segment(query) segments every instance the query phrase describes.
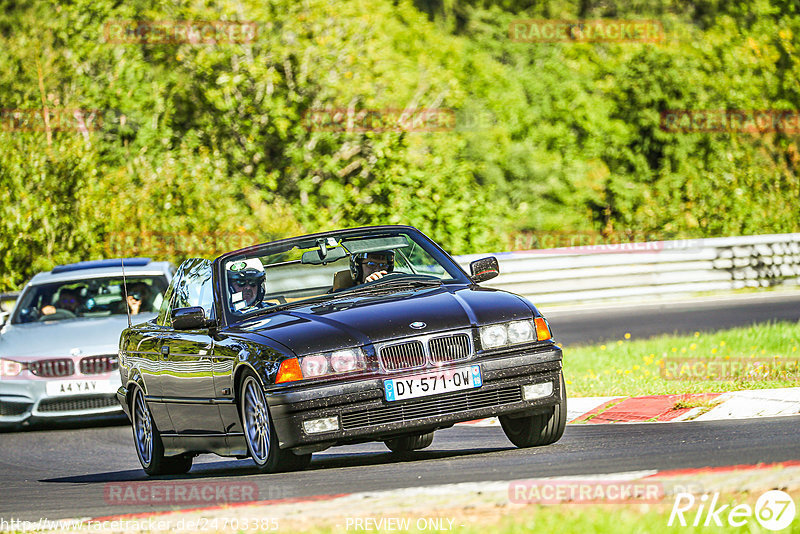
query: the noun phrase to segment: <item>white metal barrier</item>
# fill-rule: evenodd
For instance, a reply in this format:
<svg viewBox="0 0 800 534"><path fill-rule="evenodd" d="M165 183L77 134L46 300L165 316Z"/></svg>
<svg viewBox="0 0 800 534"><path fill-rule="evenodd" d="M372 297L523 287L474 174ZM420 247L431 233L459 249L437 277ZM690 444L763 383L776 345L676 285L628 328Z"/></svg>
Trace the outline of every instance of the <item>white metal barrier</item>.
<svg viewBox="0 0 800 534"><path fill-rule="evenodd" d="M690 293L751 287L765 287L781 285L800 285L800 233L734 237L584 246L566 248L458 256L457 261L469 272L469 262L491 255L497 256L500 266L500 276L481 285L507 290L528 297L536 303L568 302L665 294Z"/></svg>

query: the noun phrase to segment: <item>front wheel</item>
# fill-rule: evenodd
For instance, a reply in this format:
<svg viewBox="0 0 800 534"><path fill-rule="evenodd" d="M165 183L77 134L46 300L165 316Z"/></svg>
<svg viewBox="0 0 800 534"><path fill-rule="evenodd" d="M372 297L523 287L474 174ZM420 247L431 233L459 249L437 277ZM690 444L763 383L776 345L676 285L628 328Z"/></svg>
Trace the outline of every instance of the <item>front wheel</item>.
<svg viewBox="0 0 800 534"><path fill-rule="evenodd" d="M249 453L260 472L269 473L302 469L310 463L311 454L297 455L288 450L279 448L277 435L272 424L261 385L254 375L248 373L242 382L239 398L242 423Z"/></svg>
<svg viewBox="0 0 800 534"><path fill-rule="evenodd" d="M163 444L160 433L153 421L152 415L145 401L143 392L140 388L136 387L131 404L132 426L137 455L144 470L148 475L182 474L188 472L192 467L193 456L186 454L169 457L165 457Z"/></svg>
<svg viewBox="0 0 800 534"><path fill-rule="evenodd" d="M559 402L545 413L520 417L500 416L499 420L504 431L509 440L516 446L521 448L548 445L554 443L560 439L564 433L567 415L567 403L563 372L560 375L560 393Z"/></svg>

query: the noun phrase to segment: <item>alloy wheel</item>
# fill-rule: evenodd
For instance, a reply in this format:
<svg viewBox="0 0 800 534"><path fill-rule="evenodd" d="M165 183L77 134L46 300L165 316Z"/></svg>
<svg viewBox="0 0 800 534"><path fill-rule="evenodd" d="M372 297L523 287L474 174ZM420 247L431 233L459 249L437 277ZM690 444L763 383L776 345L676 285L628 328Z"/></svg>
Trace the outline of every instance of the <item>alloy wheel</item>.
<svg viewBox="0 0 800 534"><path fill-rule="evenodd" d="M153 452L153 428L152 421L149 410L146 405L141 390L137 389L134 404L134 428L136 439L137 450L144 465L148 465L152 462Z"/></svg>
<svg viewBox="0 0 800 534"><path fill-rule="evenodd" d="M245 384L243 402L243 411L246 437L250 446L252 455L257 464L264 464L268 459L270 448L270 426L269 417L264 399L257 382L251 377L247 377Z"/></svg>

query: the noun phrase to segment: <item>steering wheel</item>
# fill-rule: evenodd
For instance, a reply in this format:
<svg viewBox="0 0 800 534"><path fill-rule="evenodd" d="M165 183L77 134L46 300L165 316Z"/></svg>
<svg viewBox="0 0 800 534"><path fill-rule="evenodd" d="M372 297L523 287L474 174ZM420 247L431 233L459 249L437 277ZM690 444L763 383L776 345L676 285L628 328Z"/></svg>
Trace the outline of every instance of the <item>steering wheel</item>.
<svg viewBox="0 0 800 534"><path fill-rule="evenodd" d="M37 321L42 322L52 320L60 320L74 318L78 316L69 310L57 308L55 312L51 314L47 315L42 315Z"/></svg>
<svg viewBox="0 0 800 534"><path fill-rule="evenodd" d="M389 280L396 279L407 275L407 273L399 272L391 272L377 279L370 282L364 282L367 284Z"/></svg>

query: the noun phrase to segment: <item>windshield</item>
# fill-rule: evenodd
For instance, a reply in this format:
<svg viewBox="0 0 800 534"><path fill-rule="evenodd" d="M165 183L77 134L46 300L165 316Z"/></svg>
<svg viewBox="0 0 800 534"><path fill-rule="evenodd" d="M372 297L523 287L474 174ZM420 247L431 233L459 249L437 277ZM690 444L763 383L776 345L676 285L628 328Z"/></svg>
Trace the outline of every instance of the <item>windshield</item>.
<svg viewBox="0 0 800 534"><path fill-rule="evenodd" d="M272 310L348 296L401 288L435 286L450 282L468 283L468 279L453 261L422 235L404 231L365 231L361 233L332 234L328 236L296 239L226 259L221 266L225 277L226 301L230 312L238 316L247 315L263 310Z"/></svg>
<svg viewBox="0 0 800 534"><path fill-rule="evenodd" d="M164 276L154 276L140 277L133 276L127 277L128 307L125 301L122 277L113 277L65 281L31 286L21 297L12 324L52 321L80 318L86 319L114 315L125 315L129 307L132 315L155 312L161 304L167 284Z"/></svg>

